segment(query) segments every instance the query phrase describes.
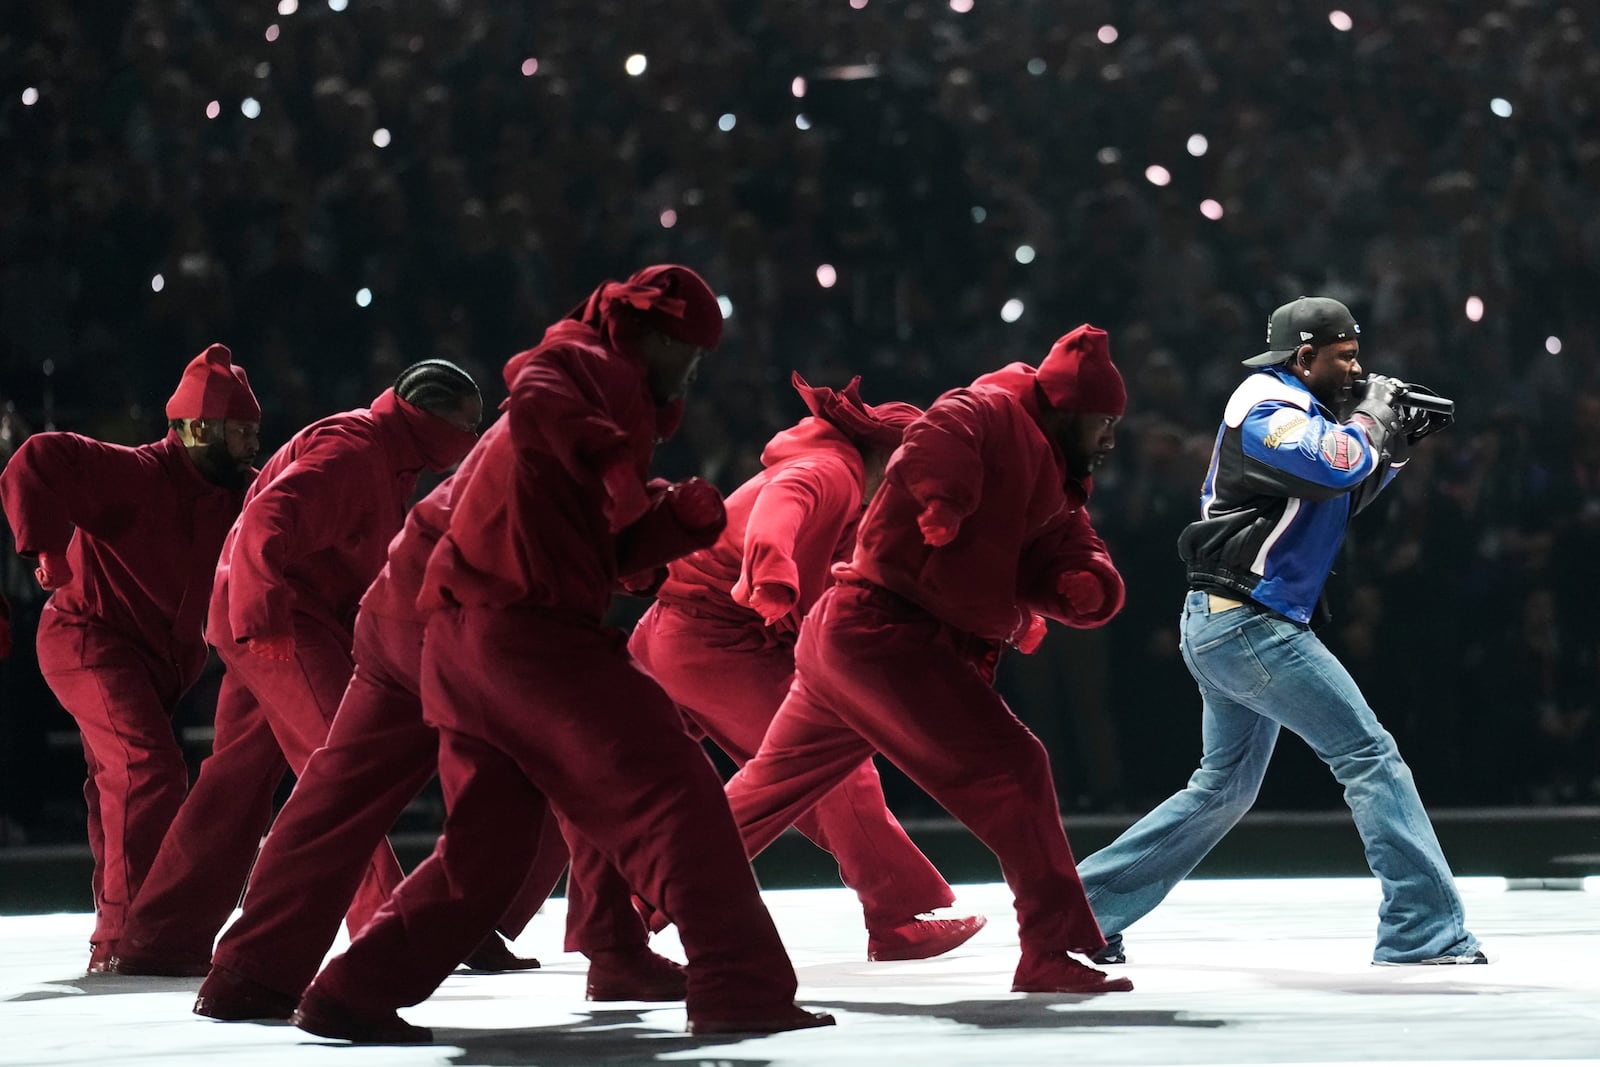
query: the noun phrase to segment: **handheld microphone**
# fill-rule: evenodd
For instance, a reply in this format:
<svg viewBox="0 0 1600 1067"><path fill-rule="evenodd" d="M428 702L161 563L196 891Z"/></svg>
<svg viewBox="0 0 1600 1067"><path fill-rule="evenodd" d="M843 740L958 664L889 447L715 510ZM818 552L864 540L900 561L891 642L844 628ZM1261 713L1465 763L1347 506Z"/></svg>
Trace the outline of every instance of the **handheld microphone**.
<svg viewBox="0 0 1600 1067"><path fill-rule="evenodd" d="M1421 387L1408 384L1396 394L1396 404L1417 410L1437 414L1454 416L1455 401L1434 394Z"/></svg>

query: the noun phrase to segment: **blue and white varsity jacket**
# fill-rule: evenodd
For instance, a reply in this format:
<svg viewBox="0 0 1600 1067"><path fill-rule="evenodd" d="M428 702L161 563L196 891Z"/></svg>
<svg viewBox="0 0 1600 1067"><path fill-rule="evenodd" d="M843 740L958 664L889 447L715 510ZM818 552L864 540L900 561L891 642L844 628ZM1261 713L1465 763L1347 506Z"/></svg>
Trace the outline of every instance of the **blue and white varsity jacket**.
<svg viewBox="0 0 1600 1067"><path fill-rule="evenodd" d="M1405 463L1378 452L1359 425L1341 423L1287 368L1272 366L1253 373L1242 382L1229 399L1202 489L1200 520L1186 527L1178 539L1179 553L1187 565L1190 587L1249 599L1297 623L1309 623L1351 517L1374 499Z"/></svg>

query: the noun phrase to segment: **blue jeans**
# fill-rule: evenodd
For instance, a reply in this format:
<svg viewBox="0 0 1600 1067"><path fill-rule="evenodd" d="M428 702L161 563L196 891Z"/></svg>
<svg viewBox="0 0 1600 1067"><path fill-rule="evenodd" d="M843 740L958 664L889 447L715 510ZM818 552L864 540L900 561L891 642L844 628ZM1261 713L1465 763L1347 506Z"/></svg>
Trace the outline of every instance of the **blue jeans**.
<svg viewBox="0 0 1600 1067"><path fill-rule="evenodd" d="M1107 846L1080 862L1079 872L1104 933L1116 945L1123 930L1159 904L1254 804L1281 726L1304 738L1342 785L1371 869L1382 885L1375 962L1401 962L1474 952L1479 943L1465 928L1461 899L1409 770L1348 672L1308 628L1245 606L1211 613L1206 593L1189 592L1181 621L1181 651L1203 699L1203 752L1200 766L1186 785Z"/></svg>

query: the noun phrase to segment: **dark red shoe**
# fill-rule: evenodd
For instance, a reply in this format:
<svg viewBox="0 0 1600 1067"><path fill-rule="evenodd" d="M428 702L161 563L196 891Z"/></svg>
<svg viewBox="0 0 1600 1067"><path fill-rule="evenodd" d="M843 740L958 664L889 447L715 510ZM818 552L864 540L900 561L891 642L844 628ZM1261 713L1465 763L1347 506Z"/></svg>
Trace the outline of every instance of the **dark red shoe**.
<svg viewBox="0 0 1600 1067"><path fill-rule="evenodd" d="M1065 952L1031 953L1024 952L1014 976L1012 992L1037 993L1070 993L1093 994L1133 990L1133 984L1129 978L1116 978L1076 960Z"/></svg>
<svg viewBox="0 0 1600 1067"><path fill-rule="evenodd" d="M110 973L111 964L116 948L116 942L91 942L91 953L86 970L86 974L103 974Z"/></svg>
<svg viewBox="0 0 1600 1067"><path fill-rule="evenodd" d="M394 1012L371 1015L356 1014L341 1004L308 992L289 1019L293 1025L316 1036L349 1041L358 1044L406 1045L434 1043L431 1029L407 1023Z"/></svg>
<svg viewBox="0 0 1600 1067"><path fill-rule="evenodd" d="M641 947L635 950L607 950L591 954L587 979L586 998L591 1001L619 1001L664 1002L685 1000L687 988L686 972L682 966L646 948Z"/></svg>
<svg viewBox="0 0 1600 1067"><path fill-rule="evenodd" d="M225 1021L286 1020L290 1018L296 1008L297 998L266 987L238 973L219 966L213 966L199 990L192 1010L194 1014Z"/></svg>
<svg viewBox="0 0 1600 1067"><path fill-rule="evenodd" d="M497 933L492 932L461 964L468 970L483 973L500 973L538 969L542 966L537 958L517 956Z"/></svg>
<svg viewBox="0 0 1600 1067"><path fill-rule="evenodd" d="M755 1017L727 1017L706 1019L690 1018L687 1031L697 1035L724 1034L769 1034L787 1031L836 1025L836 1020L831 1014L808 1011L795 1004L774 1014Z"/></svg>
<svg viewBox="0 0 1600 1067"><path fill-rule="evenodd" d="M982 914L955 919L914 918L903 924L884 930L869 931L868 948L868 959L874 961L901 961L931 958L949 951L965 943L984 927L987 921Z"/></svg>
<svg viewBox="0 0 1600 1067"><path fill-rule="evenodd" d="M113 953L107 969L114 974L126 976L205 977L210 973L211 963L208 957L169 956L147 950L119 944L118 950Z"/></svg>

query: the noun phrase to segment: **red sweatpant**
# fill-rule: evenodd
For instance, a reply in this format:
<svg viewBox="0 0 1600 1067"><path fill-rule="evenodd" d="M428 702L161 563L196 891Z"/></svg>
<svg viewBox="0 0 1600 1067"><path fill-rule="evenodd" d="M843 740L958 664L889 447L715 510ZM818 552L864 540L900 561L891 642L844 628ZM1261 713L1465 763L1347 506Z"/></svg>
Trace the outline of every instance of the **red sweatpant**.
<svg viewBox="0 0 1600 1067"><path fill-rule="evenodd" d="M46 611L37 634L37 651L43 675L59 702L78 723L88 770L84 791L88 814L88 838L94 862L92 884L96 913L92 943L113 942L122 937L126 911L145 880L188 787L187 767L172 727L172 713L183 688L176 678L162 679L145 654L121 636L98 627L66 622L58 612Z"/></svg>
<svg viewBox="0 0 1600 1067"><path fill-rule="evenodd" d="M309 988L361 1011L387 1011L425 999L504 909L532 857L528 834L507 834L503 828L533 825L542 818L547 800L620 871L629 884L677 923L688 962L689 1018L772 1016L791 1006L797 980L753 878L714 769L699 746L685 734L674 702L626 655L624 634L583 620L539 611L456 609L436 612L428 623L422 682L425 714L441 729L440 775L449 814L437 846L345 953L334 959Z"/></svg>
<svg viewBox="0 0 1600 1067"><path fill-rule="evenodd" d="M640 620L630 637L629 650L677 702L687 717L741 767L754 756L789 688L795 671L792 650L744 627L656 601ZM794 824L804 835L837 858L842 881L859 895L868 930L893 927L921 913L952 904L955 898L948 884L910 839L888 809L877 770L868 755Z"/></svg>
<svg viewBox="0 0 1600 1067"><path fill-rule="evenodd" d="M905 600L875 588L844 584L827 591L808 615L796 650L797 678L755 757L728 782L727 797L752 854L765 847L874 751L881 752L995 852L1015 899L1023 950L1097 952L1105 943L1085 895L1063 827L1045 750L988 684L982 646Z"/></svg>
<svg viewBox="0 0 1600 1067"><path fill-rule="evenodd" d="M418 681L423 631L419 621L374 616L364 611L357 618L354 646L355 668L324 745L311 756L262 847L245 894L242 914L217 943L212 962L287 996L298 997L314 976L337 933L340 920L359 887L373 853L410 801L438 769L438 732L423 720ZM526 831L538 843L537 858L498 928L513 939L543 904L567 865L568 851L553 818ZM635 915L624 888L613 905Z"/></svg>
<svg viewBox="0 0 1600 1067"><path fill-rule="evenodd" d="M145 885L129 914L124 936L133 951L171 958L209 959L216 936L239 900L263 834L271 821L273 795L286 770L303 771L313 752L322 745L352 672L351 653L342 638L314 621L295 616L295 658L286 662L269 660L232 645L218 649L226 668L216 708L213 749L165 838ZM360 929L399 883L403 873L386 839L374 851L346 917L351 930Z"/></svg>

